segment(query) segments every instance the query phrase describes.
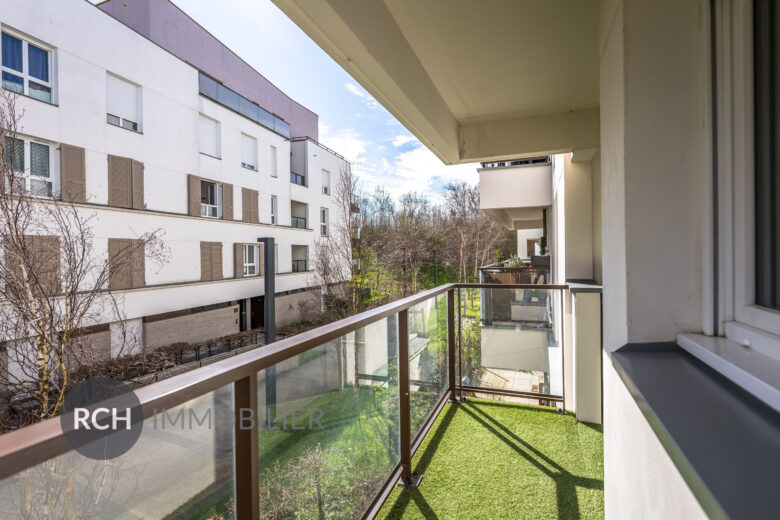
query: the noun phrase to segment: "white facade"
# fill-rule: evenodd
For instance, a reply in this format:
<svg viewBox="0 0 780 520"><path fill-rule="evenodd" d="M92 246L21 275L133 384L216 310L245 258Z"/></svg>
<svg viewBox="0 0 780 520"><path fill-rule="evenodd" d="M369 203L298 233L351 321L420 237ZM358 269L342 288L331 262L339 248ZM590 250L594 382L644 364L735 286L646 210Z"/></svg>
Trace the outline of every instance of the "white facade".
<svg viewBox="0 0 780 520"><path fill-rule="evenodd" d="M85 148L86 204L78 204L80 213L94 217L95 254L107 256L108 238L134 238L159 228L164 231L163 240L170 253L170 261L161 266L146 260L146 287L121 291L126 317L132 319L264 295L263 277L234 278L234 243L256 243L259 237L273 237L278 247L276 292L304 289L310 284L311 257L302 272L292 274L292 246L305 246L310 253L321 236L320 209L335 217L335 197L322 191L323 170L328 171L330 185L350 166L343 158L309 140L306 156L301 158L308 166L307 187L290 183L291 140L199 94L199 71L87 2L76 0L47 0L21 4L8 0L0 0L0 26L4 34L27 41L50 52L51 103L19 95L16 110L25 112L18 131L35 141L50 144L55 192L58 186L59 143ZM143 210L109 207L108 154L130 158L144 164ZM220 183L233 184L233 221L188 215L188 178L189 174ZM200 247L200 242L222 242L222 280L201 282ZM242 188L257 190L259 223L242 222ZM309 215L304 228L291 227L291 202L305 203ZM131 120L134 107L137 114L137 131L107 123L109 106L125 120ZM276 215L272 226L271 197L276 197Z"/></svg>

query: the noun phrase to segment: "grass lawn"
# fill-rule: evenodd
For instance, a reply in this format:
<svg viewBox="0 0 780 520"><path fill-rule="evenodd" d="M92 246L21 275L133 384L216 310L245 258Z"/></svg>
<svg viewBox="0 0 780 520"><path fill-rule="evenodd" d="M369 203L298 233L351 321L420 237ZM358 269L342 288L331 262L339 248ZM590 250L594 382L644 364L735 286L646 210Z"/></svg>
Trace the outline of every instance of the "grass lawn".
<svg viewBox="0 0 780 520"><path fill-rule="evenodd" d="M382 519L455 519L474 520L576 518L588 519L603 518L603 439L601 425L577 423L573 416L562 416L548 408L472 399L461 405L447 405L416 454L413 463L416 471L424 475L419 488L414 490L395 488L378 517Z"/></svg>

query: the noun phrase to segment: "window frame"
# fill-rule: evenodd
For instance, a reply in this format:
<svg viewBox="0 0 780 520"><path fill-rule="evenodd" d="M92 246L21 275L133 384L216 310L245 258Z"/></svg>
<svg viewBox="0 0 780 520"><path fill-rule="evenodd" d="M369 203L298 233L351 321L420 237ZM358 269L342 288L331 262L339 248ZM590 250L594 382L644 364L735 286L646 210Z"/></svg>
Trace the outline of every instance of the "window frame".
<svg viewBox="0 0 780 520"><path fill-rule="evenodd" d="M22 142L23 148L23 162L21 171L15 173L25 180L25 192L36 198L51 200L58 199L61 187L59 156L58 151L60 145L48 141L20 134L14 136L6 135L5 139L16 139ZM44 146L49 149L49 178L32 173L32 144ZM52 184L48 196L39 194L34 192L31 187L31 183L35 180Z"/></svg>
<svg viewBox="0 0 780 520"><path fill-rule="evenodd" d="M219 160L221 160L221 122L200 112L198 115L198 148L200 154L209 157ZM203 151L203 146L202 137L203 137L201 124L204 119L210 121L215 124L215 148L216 156Z"/></svg>
<svg viewBox="0 0 780 520"><path fill-rule="evenodd" d="M120 128L137 133L142 133L142 87L138 84L129 80L110 71L106 71L106 123L112 126ZM136 88L136 108L138 121L133 121L108 112L108 77L112 77L117 80L128 84ZM113 122L111 118L117 119L117 122ZM130 127L126 126L125 123L130 123Z"/></svg>
<svg viewBox="0 0 780 520"><path fill-rule="evenodd" d="M271 225L276 225L278 220L278 199L276 195L271 195L270 215L271 219Z"/></svg>
<svg viewBox="0 0 780 520"><path fill-rule="evenodd" d="M716 317L712 333L753 348L775 359L780 359L780 311L755 305L755 250L754 181L755 155L754 118L753 21L751 0L734 0L733 2L715 1L716 19L714 44L715 86L716 134L714 138L716 169L715 180L718 185L714 224L717 228L717 271L715 275L717 294L713 313Z"/></svg>
<svg viewBox="0 0 780 520"><path fill-rule="evenodd" d="M257 244L243 244L243 277L255 277L260 275L259 268L259 248ZM248 251L252 250L254 257L252 261L248 261ZM254 272L252 273L249 272L250 267Z"/></svg>
<svg viewBox="0 0 780 520"><path fill-rule="evenodd" d="M330 196L331 192L330 187L330 179L331 175L329 170L322 169L322 194Z"/></svg>
<svg viewBox="0 0 780 520"><path fill-rule="evenodd" d="M52 105L56 105L55 58L55 48L52 46L41 41L14 30L1 24L0 28L0 32L22 41L22 72L3 65L0 57L0 87L5 88L2 84L2 73L5 73L22 78L23 82L22 93L12 89L6 89L27 97ZM29 70L29 45L39 48L47 53L47 58L48 82L30 75ZM30 95L29 85L30 81L49 89L50 98L48 101L44 99ZM2 38L0 35L0 56L2 49Z"/></svg>
<svg viewBox="0 0 780 520"><path fill-rule="evenodd" d="M223 214L222 199L222 183L201 178L200 180L201 184L201 216L206 218L217 219L221 219ZM214 204L203 203L203 184L209 184L214 186ZM215 215L209 215L208 208L214 208L215 212Z"/></svg>
<svg viewBox="0 0 780 520"><path fill-rule="evenodd" d="M270 173L271 177L278 178L278 151L276 146L270 144Z"/></svg>
<svg viewBox="0 0 780 520"><path fill-rule="evenodd" d="M257 138L253 137L248 134L241 132L241 167L251 171L259 171L258 162L258 145ZM245 138L251 140L254 144L254 149L251 154L254 156L253 160L253 164L247 163L244 160L244 142Z"/></svg>
<svg viewBox="0 0 780 520"><path fill-rule="evenodd" d="M322 237L329 237L329 212L328 208L320 208L320 233Z"/></svg>

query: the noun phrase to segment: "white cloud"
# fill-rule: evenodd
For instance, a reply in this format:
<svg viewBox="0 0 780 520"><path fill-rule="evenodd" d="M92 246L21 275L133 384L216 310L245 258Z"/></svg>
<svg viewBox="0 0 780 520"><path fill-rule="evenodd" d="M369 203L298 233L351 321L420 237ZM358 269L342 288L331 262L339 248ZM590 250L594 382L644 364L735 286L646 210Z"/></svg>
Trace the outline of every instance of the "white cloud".
<svg viewBox="0 0 780 520"><path fill-rule="evenodd" d="M406 134L399 134L394 138L392 142L393 146L398 147L403 146L403 145L416 140L415 138L410 135Z"/></svg>
<svg viewBox="0 0 780 520"><path fill-rule="evenodd" d="M380 106L378 102L371 96L366 92L356 85L352 83L346 83L345 86L348 91L359 98L361 103L365 106L370 109L375 109Z"/></svg>
<svg viewBox="0 0 780 520"><path fill-rule="evenodd" d="M452 182L465 182L475 185L478 181L477 163L446 166L432 152L421 144L412 149L400 153L390 160L383 158L381 163L375 171L366 169L371 175L364 177L364 188L366 193L372 192L376 186L383 186L393 197L397 198L406 193L412 191L425 193L433 200L438 200L441 194L440 187Z"/></svg>
<svg viewBox="0 0 780 520"><path fill-rule="evenodd" d="M319 140L321 143L342 155L349 161L354 163L365 157L366 153L366 146L370 145L371 143L362 139L358 133L352 129L346 129L334 130L320 120L319 125Z"/></svg>

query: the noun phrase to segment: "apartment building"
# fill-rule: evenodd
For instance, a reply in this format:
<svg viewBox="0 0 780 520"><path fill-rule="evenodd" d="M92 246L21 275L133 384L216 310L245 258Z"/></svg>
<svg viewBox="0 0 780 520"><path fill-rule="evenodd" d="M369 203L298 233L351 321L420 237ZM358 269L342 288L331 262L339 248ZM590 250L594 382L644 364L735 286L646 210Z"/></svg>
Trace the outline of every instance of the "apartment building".
<svg viewBox="0 0 780 520"><path fill-rule="evenodd" d="M25 171L32 189L76 202L80 215L92 217L95 253L108 259L137 236L160 229L170 258L160 266L146 261L131 275L111 279L134 337L148 347L213 338L263 325L264 276L275 276L278 325L319 310L319 294L310 288L313 250L318 240L328 240L334 208L333 186L350 165L343 157L317 143L317 115L290 99L170 2L149 2L150 7L166 9L165 34L186 34L188 38L160 42L149 29L162 21L155 11L126 11L120 2L106 2L98 8L81 0L0 3L0 18L3 88L18 92L17 110L24 113L19 125L20 169ZM117 324L101 323L95 330L100 348L110 352L118 347ZM274 238L275 273L266 271L260 238ZM218 67L204 61L218 56Z"/></svg>

